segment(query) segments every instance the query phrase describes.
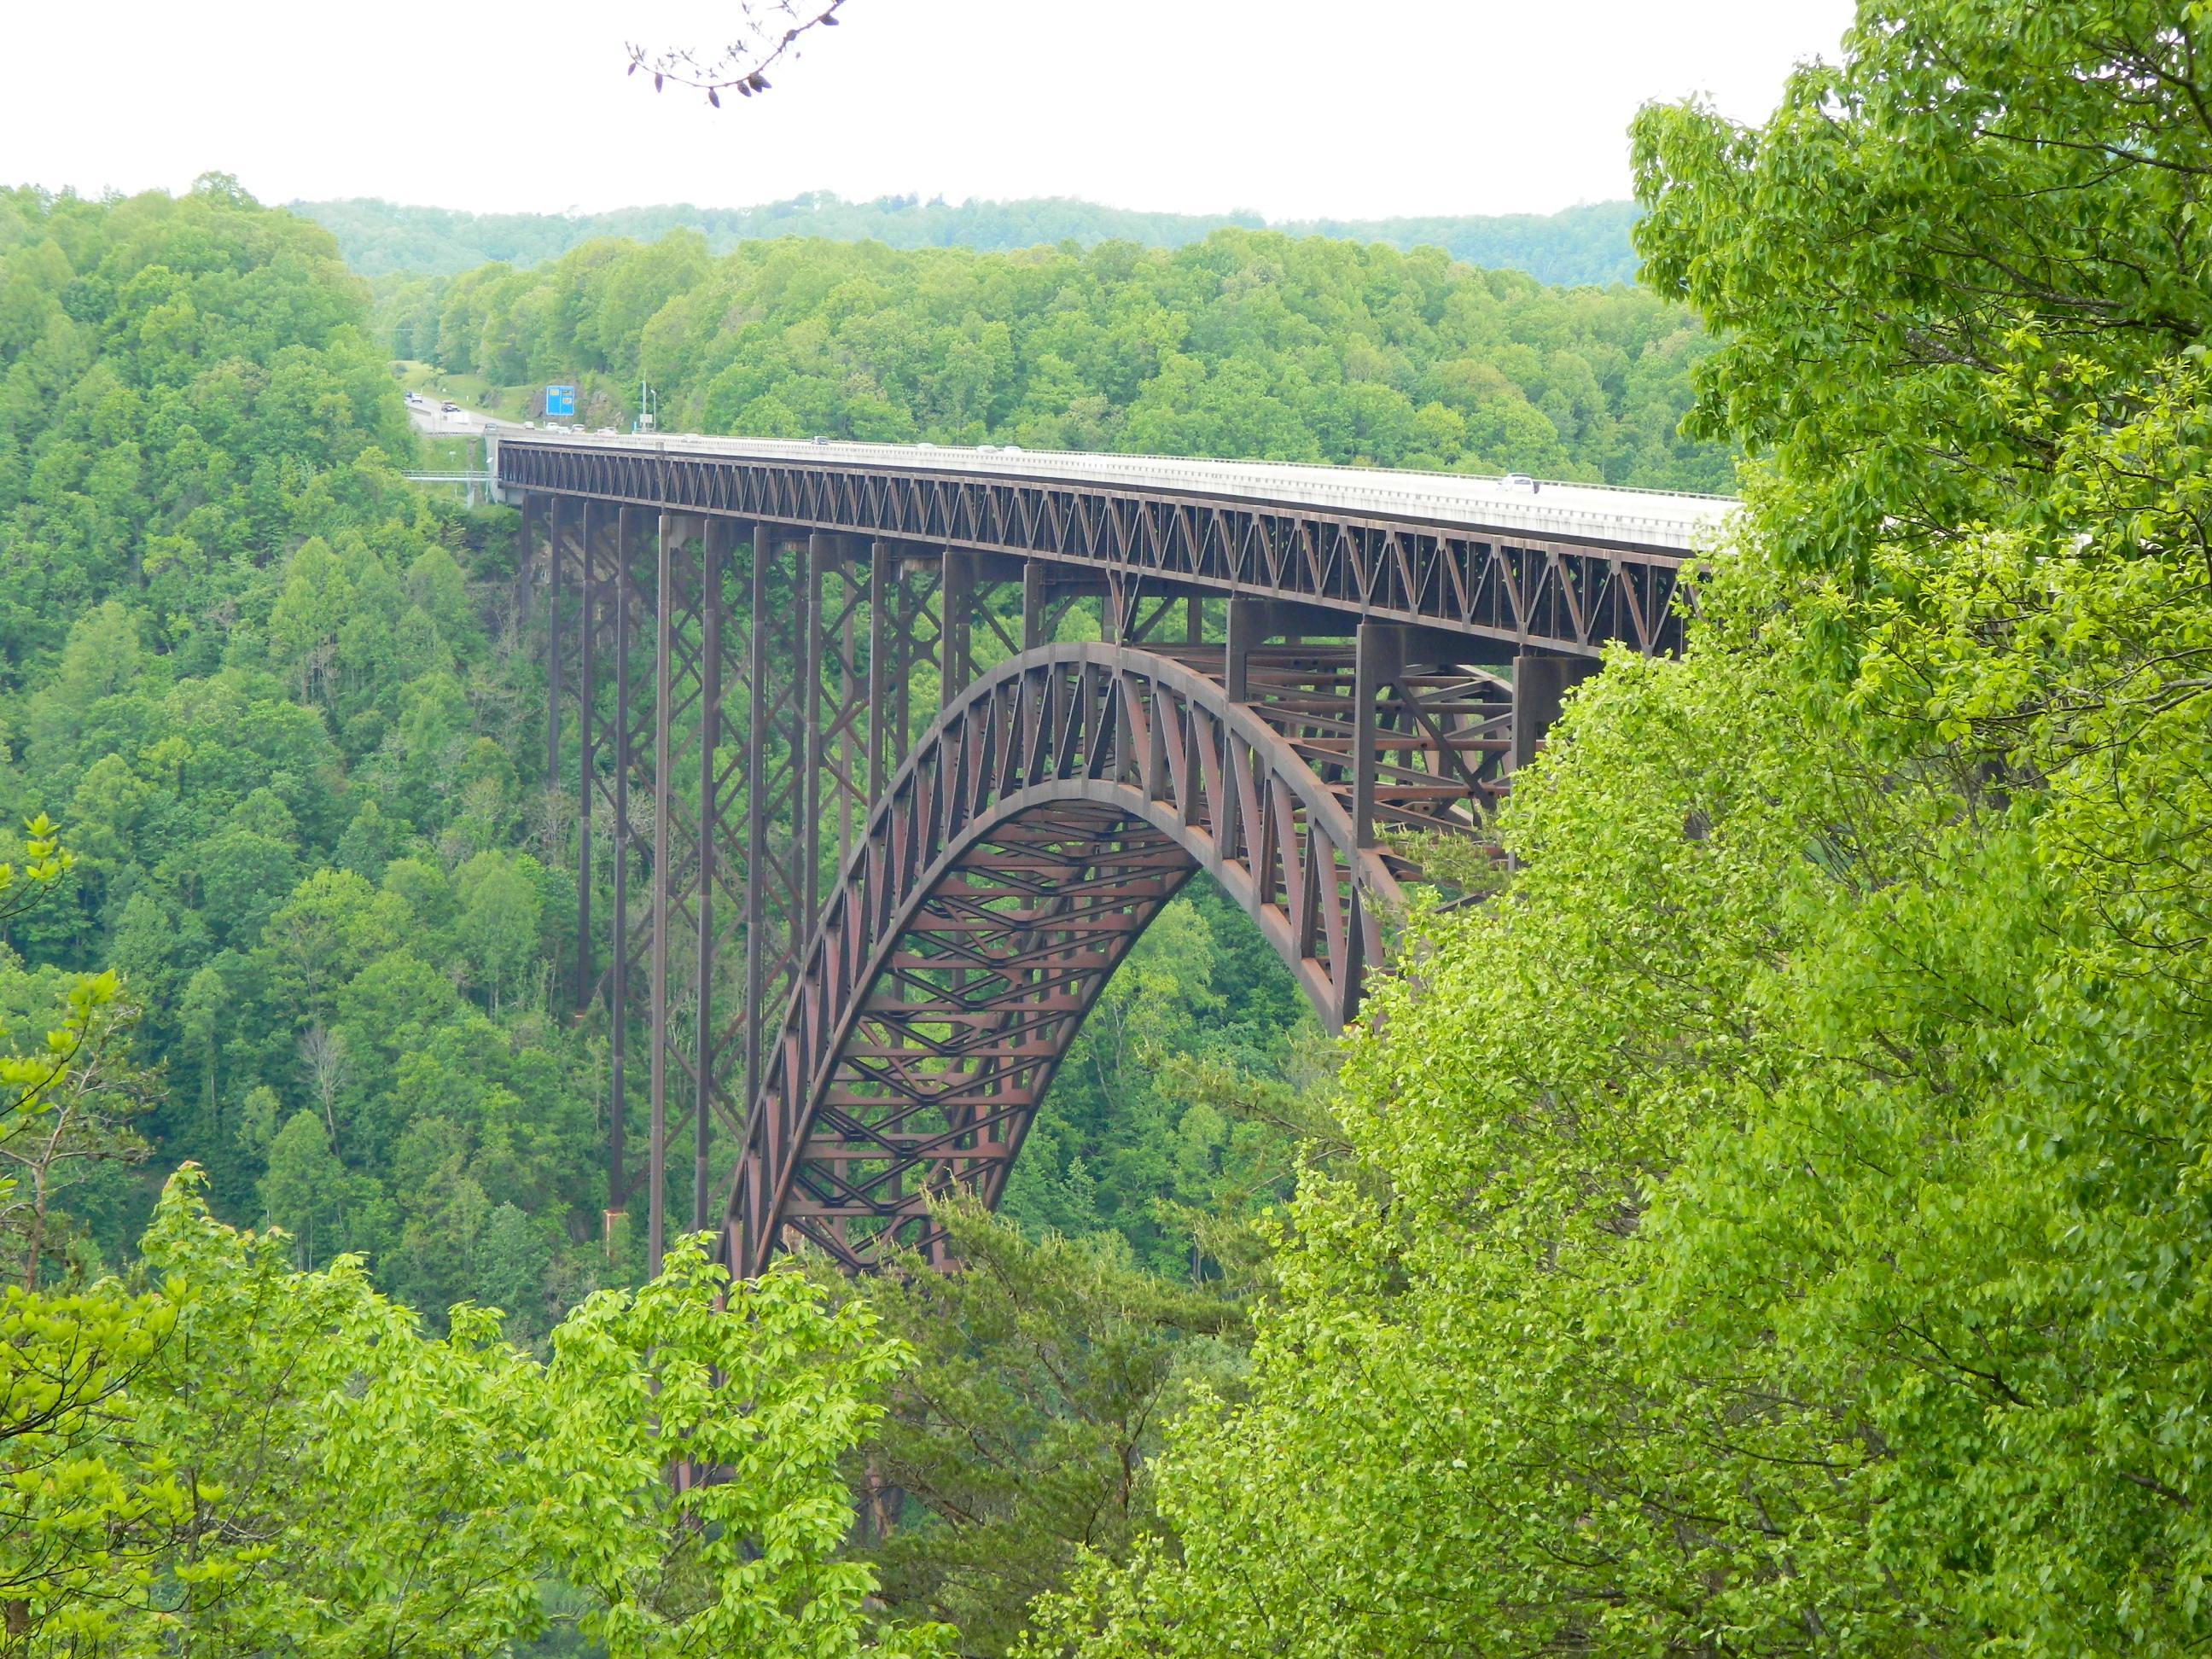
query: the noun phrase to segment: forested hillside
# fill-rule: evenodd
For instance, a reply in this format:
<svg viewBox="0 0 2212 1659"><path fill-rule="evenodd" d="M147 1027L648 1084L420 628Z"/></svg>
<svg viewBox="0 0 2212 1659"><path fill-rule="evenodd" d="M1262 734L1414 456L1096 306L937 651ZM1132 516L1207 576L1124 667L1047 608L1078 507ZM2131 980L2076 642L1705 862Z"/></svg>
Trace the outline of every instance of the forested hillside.
<svg viewBox="0 0 2212 1659"><path fill-rule="evenodd" d="M12 930L23 976L88 963L118 969L140 1018L137 1048L167 1085L141 1124L163 1170L186 1158L204 1164L219 1212L291 1229L304 1263L365 1249L388 1288L429 1310L468 1295L511 1309L526 1334L592 1282L594 1255L555 1270L600 1203L592 1157L598 1115L582 1054L545 1018L538 990L556 876L532 855L532 793L511 759L531 711L533 665L514 636L505 529L435 505L395 473L414 448L386 365L366 336L363 297L321 233L242 199L218 180L179 200L144 197L108 206L16 193L0 201L9 364L0 416L0 519L10 554L1 588L0 818L44 811L65 823L76 860L68 894ZM89 1261L118 1260L143 1216L148 1189L112 1162L92 1166L65 1206L91 1227Z"/></svg>
<svg viewBox="0 0 2212 1659"><path fill-rule="evenodd" d="M453 381L494 392L582 368L603 404L645 373L686 419L769 430L1135 442L1446 463L1540 453L1588 471L1742 466L1744 509L1698 557L1678 656L1610 655L1511 781L1480 902L1417 896L1342 1041L1320 1042L1266 951L1217 896L1170 905L1119 971L1032 1133L1000 1218L943 1206L964 1270L843 1279L811 1257L732 1285L684 1241L654 1282L597 1241L599 1054L549 1006L562 820L536 765L537 651L501 508L465 512L407 488L393 370L328 236L211 177L184 198L0 200L0 1647L28 1656L740 1654L769 1659L1351 1659L1424 1654L2185 1656L2212 1645L2212 21L2148 0L1869 0L1837 64L1802 69L1757 129L1693 105L1645 109L1632 133L1650 295L1553 292L1423 255L1225 230L1181 249L985 254L793 240L714 254L684 234L392 290L386 313ZM1691 441L1651 434L1692 389Z"/></svg>
<svg viewBox="0 0 2212 1659"><path fill-rule="evenodd" d="M1172 252L1111 242L1085 252L1046 248L1000 255L807 240L746 244L717 259L696 234L678 232L653 245L598 241L527 271L491 264L456 277L381 284L378 319L397 356L428 361L463 392L521 418L534 384L584 377L586 424L617 424L635 410L641 378L657 389L663 428L1190 454L1490 471L1687 489L1727 489L1733 474L1728 449L1680 435L1694 365L1713 345L1686 310L1636 289L1550 289L1518 273L1470 270L1438 253L1229 229Z"/></svg>
<svg viewBox="0 0 2212 1659"><path fill-rule="evenodd" d="M0 1641L21 1654L491 1652L935 1652L862 1612L872 1575L835 1557L848 1514L838 1461L875 1417L905 1347L795 1278L735 1290L689 1245L651 1287L590 1296L532 1358L507 1340L542 1339L564 1306L639 1264L598 1248L597 1068L544 1010L550 872L532 855L542 799L512 763L536 668L514 627L507 527L434 503L394 471L413 447L388 366L367 339L367 296L324 233L208 177L189 196L100 202L0 191ZM678 1492L665 1477L682 1455L746 1473L729 1486Z"/></svg>
<svg viewBox="0 0 2212 1659"><path fill-rule="evenodd" d="M595 1285L638 1273L637 1241L603 1249L605 1031L554 1014L548 981L574 890L558 815L537 775L542 664L521 621L507 515L436 501L394 475L412 447L390 373L364 338L363 297L319 231L246 202L218 180L181 201L145 197L112 206L12 194L0 223L9 365L0 415L0 516L11 557L0 594L0 823L45 813L63 823L76 860L66 893L14 927L0 969L0 1004L27 1025L71 965L105 964L121 973L140 1060L161 1074L131 1120L150 1158L85 1158L62 1170L48 1252L77 1248L87 1269L123 1260L162 1174L185 1158L203 1165L217 1214L288 1228L304 1266L361 1251L386 1289L436 1318L462 1297L505 1309L514 1335L533 1338ZM1170 1050L1276 1078L1305 1011L1279 966L1235 909L1212 897L1177 903L1122 977L1025 1162L1011 1211L1033 1224L1127 1233L1146 1257L1172 1268L1189 1250L1153 1213L1158 1201L1206 1205L1239 1155L1218 1114L1188 1115L1151 1082L1150 1057Z"/></svg>
<svg viewBox="0 0 2212 1659"><path fill-rule="evenodd" d="M677 204L583 215L477 214L362 198L291 204L289 208L331 230L350 269L371 278L392 274L453 275L492 261L525 267L559 257L589 241L611 238L652 241L679 228L697 232L717 255L744 241L793 237L878 241L895 248L954 247L998 252L1070 242L1086 247L1110 240L1174 249L1227 227L1265 228L1268 222L1251 213L1201 216L1129 210L1067 198L951 203L907 197L848 203L828 192L813 192L787 200L743 209L707 209ZM1396 246L1437 246L1465 264L1521 270L1553 285L1606 284L1632 282L1636 262L1628 232L1638 211L1632 203L1613 202L1571 208L1552 215L1279 222L1273 228L1294 235L1319 235Z"/></svg>

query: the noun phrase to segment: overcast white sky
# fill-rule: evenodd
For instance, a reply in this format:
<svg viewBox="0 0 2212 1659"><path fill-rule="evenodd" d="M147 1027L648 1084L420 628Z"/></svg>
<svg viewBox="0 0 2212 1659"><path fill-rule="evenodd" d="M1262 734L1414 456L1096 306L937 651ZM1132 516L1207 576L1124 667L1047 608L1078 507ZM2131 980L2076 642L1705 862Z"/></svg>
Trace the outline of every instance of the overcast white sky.
<svg viewBox="0 0 2212 1659"><path fill-rule="evenodd" d="M698 96L624 77L625 42L714 44L733 9L698 0L374 5L356 0L0 0L0 180L82 190L181 188L203 170L230 171L264 201L363 195L485 210L582 210L672 201L737 207L823 188L857 199L888 193L999 198L1066 194L1131 207L1199 212L1252 208L1272 217L1540 211L1629 193L1625 125L1641 101L1701 94L1741 118L1765 114L1793 62L1835 52L1850 0L847 0L842 28L817 33L766 98L714 112Z"/></svg>

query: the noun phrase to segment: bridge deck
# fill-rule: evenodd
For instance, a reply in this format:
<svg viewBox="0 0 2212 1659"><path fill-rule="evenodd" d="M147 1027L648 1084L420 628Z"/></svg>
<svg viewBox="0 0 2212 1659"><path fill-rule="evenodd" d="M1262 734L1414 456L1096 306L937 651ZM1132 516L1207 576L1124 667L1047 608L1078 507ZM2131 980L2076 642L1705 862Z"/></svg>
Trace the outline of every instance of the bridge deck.
<svg viewBox="0 0 2212 1659"><path fill-rule="evenodd" d="M550 432L496 424L489 429L495 449L501 445L576 447L635 454L733 458L1016 481L1087 483L1306 509L1680 552L1689 551L1701 531L1724 520L1738 503L1731 497L1545 481L1532 491L1496 477L1342 466L1095 453L672 434L620 435Z"/></svg>

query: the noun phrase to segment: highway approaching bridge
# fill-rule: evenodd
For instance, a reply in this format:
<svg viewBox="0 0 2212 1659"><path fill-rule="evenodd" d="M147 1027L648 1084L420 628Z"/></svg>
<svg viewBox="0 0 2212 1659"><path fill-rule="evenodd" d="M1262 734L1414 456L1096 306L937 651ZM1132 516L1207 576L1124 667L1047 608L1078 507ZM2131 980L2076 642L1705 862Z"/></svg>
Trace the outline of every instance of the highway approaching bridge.
<svg viewBox="0 0 2212 1659"><path fill-rule="evenodd" d="M1422 835L1480 836L1490 805L1608 641L1653 653L1678 645L1677 581L1695 539L1734 505L1721 498L1339 468L879 445L569 434L493 427L488 442L495 488L522 511L524 562L547 639L547 774L572 800L577 896L574 1006L609 1018L611 1207L623 1211L641 1182L656 1262L686 1150L692 1227L718 1227L732 1270L747 1274L800 1238L858 1270L904 1248L943 1258L928 1200L957 1187L994 1203L1055 1070L1115 966L1183 882L1206 871L1256 921L1332 1029L1352 1018ZM648 1115L641 1171L628 1138L638 1093Z"/></svg>

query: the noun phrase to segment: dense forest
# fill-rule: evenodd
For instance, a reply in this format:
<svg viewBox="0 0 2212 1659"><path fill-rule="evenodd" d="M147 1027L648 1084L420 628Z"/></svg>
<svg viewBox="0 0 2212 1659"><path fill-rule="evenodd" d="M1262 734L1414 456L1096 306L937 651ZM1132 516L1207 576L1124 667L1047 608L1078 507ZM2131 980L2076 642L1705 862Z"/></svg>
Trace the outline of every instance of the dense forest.
<svg viewBox="0 0 2212 1659"><path fill-rule="evenodd" d="M689 1245L650 1287L588 1293L635 1266L571 1244L598 1204L594 1073L539 997L550 872L529 851L532 790L507 758L532 672L502 611L512 533L430 501L397 474L412 444L388 365L368 342L366 296L323 233L208 177L189 195L95 203L15 190L0 199L0 806L21 833L1 846L0 1289L0 1629L11 1652L493 1652L545 1629L615 1652L815 1650L860 1627L869 1574L833 1557L846 1527L841 1456L904 1352L858 1304L838 1309L799 1279L732 1292ZM675 1492L665 1470L684 1455L756 1473L729 1487Z"/></svg>
<svg viewBox="0 0 2212 1659"><path fill-rule="evenodd" d="M218 180L182 202L143 198L111 207L15 195L0 225L11 342L0 493L12 559L1 598L0 814L12 824L43 811L68 825L69 890L15 927L3 1006L24 1011L52 992L61 963L97 961L121 972L139 1014L135 1049L169 1085L133 1122L160 1168L197 1160L218 1215L285 1226L307 1266L356 1250L396 1296L435 1314L464 1297L501 1307L527 1338L599 1282L639 1268L601 1249L604 1036L550 1015L545 981L574 880L526 732L539 719L541 661L520 628L508 514L464 512L403 483L393 464L412 450L392 376L365 343L362 297L316 230L240 200ZM1156 1237L1151 1206L1203 1197L1228 1132L1177 1165L1172 1123L1134 1057L1151 1048L1232 1057L1276 1077L1304 1012L1285 973L1234 909L1212 895L1178 902L1123 978L1011 1200L1014 1213L1070 1230ZM107 1157L72 1167L51 1249L82 1248L88 1270L120 1260L158 1185Z"/></svg>
<svg viewBox="0 0 2212 1659"><path fill-rule="evenodd" d="M1374 1654L2185 1654L2212 1644L2212 1369L2203 1343L2211 1245L2212 373L2209 24L2130 0L1870 0L1835 64L1802 69L1764 125L1656 106L1633 129L1645 295L1548 295L1423 257L1224 230L1173 252L919 253L829 243L602 245L431 290L445 374L535 380L545 350L736 423L772 403L825 428L1006 434L1054 417L1236 436L1206 389L1233 368L1255 404L1271 386L1394 390L1464 362L1512 384L1530 332L1601 301L1679 348L1694 398L1677 459L1741 457L1744 509L1703 556L1680 655L1607 658L1502 810L1500 884L1480 902L1419 902L1357 1028L1324 1044L1250 930L1215 896L1170 906L1127 963L1036 1133L1003 1217L945 1207L964 1270L846 1279L804 1258L732 1285L684 1241L656 1279L596 1232L600 1054L548 1005L561 823L532 766L534 641L505 513L430 500L397 476L410 442L368 294L325 232L210 177L183 199L0 196L0 1645L27 1654L1025 1655L1025 1659L1346 1659ZM1244 431L1352 446L1361 428L1277 422Z"/></svg>
<svg viewBox="0 0 2212 1659"><path fill-rule="evenodd" d="M507 537L428 500L396 475L413 445L384 362L369 347L361 299L319 233L238 198L217 180L179 202L146 197L107 207L15 194L0 218L10 356L0 429L0 512L11 555L0 601L8 752L0 769L0 808L12 823L41 810L68 824L75 862L67 892L12 928L21 975L40 981L66 961L113 965L141 1012L136 1048L169 1085L137 1126L166 1164L198 1160L218 1213L288 1226L307 1266L348 1249L373 1250L386 1285L424 1307L479 1295L542 1329L547 1269L571 1213L591 1212L595 1113L580 1058L529 996L558 878L527 850L528 787L512 763L532 672L486 594L501 586ZM118 1160L84 1160L66 1208L86 1219L88 1264L118 1259L149 1196Z"/></svg>
<svg viewBox="0 0 2212 1659"><path fill-rule="evenodd" d="M1498 471L1689 489L1726 489L1734 476L1728 448L1680 435L1694 367L1713 344L1685 309L1636 289L1551 289L1522 275L1458 266L1442 253L1229 229L1171 252L1110 242L1092 249L988 254L811 240L747 244L717 259L696 234L678 232L653 245L597 241L527 271L493 264L453 277L380 283L378 321L396 357L427 361L461 394L522 418L534 386L582 377L586 424L627 424L643 380L656 388L662 428L1189 454Z"/></svg>
<svg viewBox="0 0 2212 1659"><path fill-rule="evenodd" d="M574 215L477 214L359 198L290 204L291 210L331 229L349 268L364 276L454 275L494 261L524 268L557 258L588 242L609 238L653 242L677 229L696 231L718 256L746 241L799 238L877 241L898 249L951 247L1001 252L1072 242L1083 248L1111 240L1174 249L1224 228L1267 228L1267 222L1251 213L1200 216L1134 211L1066 198L951 203L905 197L851 204L824 191L744 209L706 209L680 204ZM1273 227L1287 234L1379 242L1406 252L1418 246L1437 246L1469 265L1518 270L1557 285L1623 283L1633 280L1636 260L1628 234L1638 210L1628 202L1576 206L1552 215L1281 222Z"/></svg>
<svg viewBox="0 0 2212 1659"><path fill-rule="evenodd" d="M280 1539L267 1583L183 1598L225 1650L292 1638L347 1614L343 1543L314 1532L318 1507L401 1531L446 1510L469 1457L514 1455L568 1413L607 1479L591 1500L643 1519L613 1577L580 1583L560 1541L588 1517L510 1525L562 1471L548 1466L496 1497L506 1589L441 1636L471 1653L493 1629L579 1628L761 1632L763 1610L834 1593L851 1614L866 1577L828 1558L845 1530L818 1500L900 1347L872 1310L797 1285L769 1292L754 1349L711 1310L714 1287L695 1255L646 1291L640 1237L605 1235L605 1030L572 1025L550 992L574 878L538 761L542 656L515 579L512 515L428 495L398 476L414 447L391 366L371 345L367 294L321 232L210 176L191 194L96 203L18 190L0 197L0 969L1 1252L18 1369L3 1376L29 1465L63 1456L102 1471L100 1492L42 1491L0 1516L0 1585L36 1580L41 1621L101 1586L112 1618L84 1627L119 1642L167 1617L132 1575L185 1547L227 1555L199 1531ZM1289 1191L1291 1131L1233 1109L1313 1065L1314 1025L1281 965L1235 908L1208 892L1170 905L1117 979L1042 1121L1005 1207L1010 1227L1054 1236L1119 1285L1220 1274L1194 1243L1202 1221ZM793 1460L773 1501L806 1510L789 1577L716 1601L681 1540L705 1511L653 1488L675 1437L709 1436L716 1392L702 1386L692 1421L623 1424L611 1403L626 1390L667 1391L695 1360L731 1388L769 1352L808 1355L776 1382L818 1428L757 1455ZM443 1389L503 1389L502 1422L421 1441L422 1461L365 1473L345 1379L366 1367L378 1411L434 1412ZM251 1372L275 1419L233 1444L177 1330ZM59 1439L39 1434L40 1332L63 1342L80 1414ZM130 1550L48 1577L39 1540L62 1523L119 1529ZM230 1496L176 1498L161 1470L189 1455ZM379 1616L437 1629L442 1602L399 1597ZM1029 1260L1022 1233L981 1223L978 1245ZM463 1356L393 1341L405 1328L447 1334ZM554 1368L516 1370L501 1341L525 1344ZM1170 1053L1200 1082L1179 1091L1158 1064ZM298 1345L328 1340L303 1372Z"/></svg>

